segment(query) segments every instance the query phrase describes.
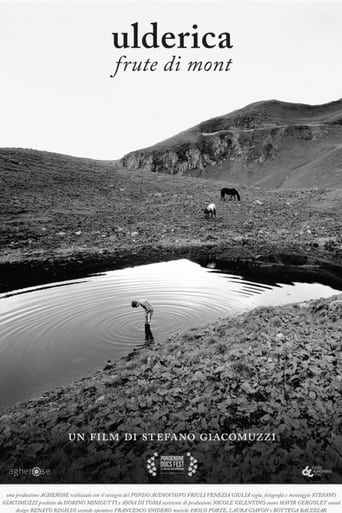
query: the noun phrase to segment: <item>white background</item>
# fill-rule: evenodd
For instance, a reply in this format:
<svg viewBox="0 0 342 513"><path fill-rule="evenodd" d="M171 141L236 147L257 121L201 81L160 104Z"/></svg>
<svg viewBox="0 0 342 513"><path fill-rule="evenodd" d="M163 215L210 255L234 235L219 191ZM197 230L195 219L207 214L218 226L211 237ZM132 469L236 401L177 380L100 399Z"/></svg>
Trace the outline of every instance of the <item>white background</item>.
<svg viewBox="0 0 342 513"><path fill-rule="evenodd" d="M270 99L316 104L337 100L341 95L342 1L237 1L123 1L30 1L0 0L0 113L0 147L26 147L100 159L115 159L132 150L151 145L209 118L227 113L255 101ZM230 32L234 48L230 50L204 49L190 50L142 49L116 50L112 43L112 32L131 31L130 25L137 21L144 32L150 30L150 22L157 21L160 32L191 32L195 22L199 32ZM229 72L126 72L113 79L108 76L113 73L114 61L125 53L131 60L145 60L149 58L163 63L176 52L181 55L184 65L189 59L234 61Z"/></svg>

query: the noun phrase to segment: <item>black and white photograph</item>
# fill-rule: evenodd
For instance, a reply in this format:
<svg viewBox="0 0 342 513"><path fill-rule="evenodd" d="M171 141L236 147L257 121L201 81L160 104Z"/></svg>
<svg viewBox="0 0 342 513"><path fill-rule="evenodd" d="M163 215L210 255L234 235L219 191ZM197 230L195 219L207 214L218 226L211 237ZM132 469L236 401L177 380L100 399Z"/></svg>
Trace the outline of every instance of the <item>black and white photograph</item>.
<svg viewBox="0 0 342 513"><path fill-rule="evenodd" d="M331 485L331 492L342 485L342 117L342 1L307 0L233 1L1 0L0 5L0 239L0 485L28 485L106 485ZM330 513L326 508L298 511Z"/></svg>

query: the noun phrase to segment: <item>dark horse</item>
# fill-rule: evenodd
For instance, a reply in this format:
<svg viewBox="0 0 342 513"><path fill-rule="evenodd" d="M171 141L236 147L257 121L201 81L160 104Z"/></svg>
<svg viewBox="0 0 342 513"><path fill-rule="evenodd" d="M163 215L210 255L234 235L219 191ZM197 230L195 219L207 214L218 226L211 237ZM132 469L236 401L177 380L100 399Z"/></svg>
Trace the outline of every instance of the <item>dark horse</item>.
<svg viewBox="0 0 342 513"><path fill-rule="evenodd" d="M240 200L240 196L238 192L235 188L224 188L222 189L221 190L221 200L225 200L225 195L229 195L231 200L233 197L234 201L236 197L239 202Z"/></svg>

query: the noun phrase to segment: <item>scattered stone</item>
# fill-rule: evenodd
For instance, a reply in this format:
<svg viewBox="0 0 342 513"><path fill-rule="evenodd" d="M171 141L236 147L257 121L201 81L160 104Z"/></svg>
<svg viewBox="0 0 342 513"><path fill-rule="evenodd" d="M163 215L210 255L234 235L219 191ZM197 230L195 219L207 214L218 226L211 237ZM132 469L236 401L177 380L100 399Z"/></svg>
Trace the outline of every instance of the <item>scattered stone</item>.
<svg viewBox="0 0 342 513"><path fill-rule="evenodd" d="M126 432L137 433L155 432L165 433L236 432L242 428L244 433L254 433L256 429L281 433L278 443L266 445L272 456L262 459L257 444L231 444L229 449L230 467L234 481L250 480L268 474L271 464L277 480L284 470L284 457L288 463L285 476L298 476L298 461L304 459L309 447L318 462L322 462L335 443L340 442L339 421L341 415L339 370L336 365L336 354L332 354L332 343L337 344L336 333L330 329L333 321L326 319L322 322L315 312L341 307L342 298L309 302L310 310L304 312L296 305L257 309L233 319L220 320L209 326L190 330L187 334L174 336L133 352L131 357L115 362L107 362L105 369L70 385L47 393L40 400L16 405L4 416L0 417L0 438L3 451L0 466L0 478L8 474L8 467L13 453L12 440L22 431L18 454L24 450L34 459L36 453L46 466L54 462L54 479L69 476L68 461L72 461L71 473L79 468L83 479L103 479L102 465L114 452L117 465L125 464L125 475L118 473L116 480L134 480L137 464L141 459L141 444L135 442L120 444L98 444L95 452L93 444L80 444L68 458L64 433L82 431L85 425L89 432L115 431L121 435ZM203 442L196 439L190 449L201 462L216 461L208 470L204 462L201 468L201 479L211 478L220 483L227 479L227 460L224 451L225 444ZM176 448L184 452L184 444L164 441L163 449L164 454L173 454ZM63 454L60 462L54 455ZM300 430L300 444L296 436ZM247 456L249 465L243 466ZM282 351L284 346L292 352Z"/></svg>
<svg viewBox="0 0 342 513"><path fill-rule="evenodd" d="M342 300L335 300L331 302L330 301L329 306L328 304L329 309L333 310L342 309Z"/></svg>

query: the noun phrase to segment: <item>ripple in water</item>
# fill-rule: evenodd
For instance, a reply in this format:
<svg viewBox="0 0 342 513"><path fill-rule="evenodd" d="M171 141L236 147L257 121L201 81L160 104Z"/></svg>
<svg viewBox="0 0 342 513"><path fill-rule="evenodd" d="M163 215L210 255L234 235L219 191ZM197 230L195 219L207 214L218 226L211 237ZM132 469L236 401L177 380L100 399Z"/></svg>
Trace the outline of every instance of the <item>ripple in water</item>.
<svg viewBox="0 0 342 513"><path fill-rule="evenodd" d="M315 283L305 283L273 286L245 281L241 277L212 269L207 269L187 260L178 260L112 271L80 280L76 280L22 290L0 295L0 326L1 330L0 349L0 407L8 404L31 397L58 384L65 384L103 366L107 359L117 359L133 347L144 343L144 312L142 308L134 309L130 307L132 299L146 298L155 307L151 327L155 340L165 340L171 335L214 321L221 317L234 316L257 306L282 304L314 298L331 296L337 292L330 287Z"/></svg>

